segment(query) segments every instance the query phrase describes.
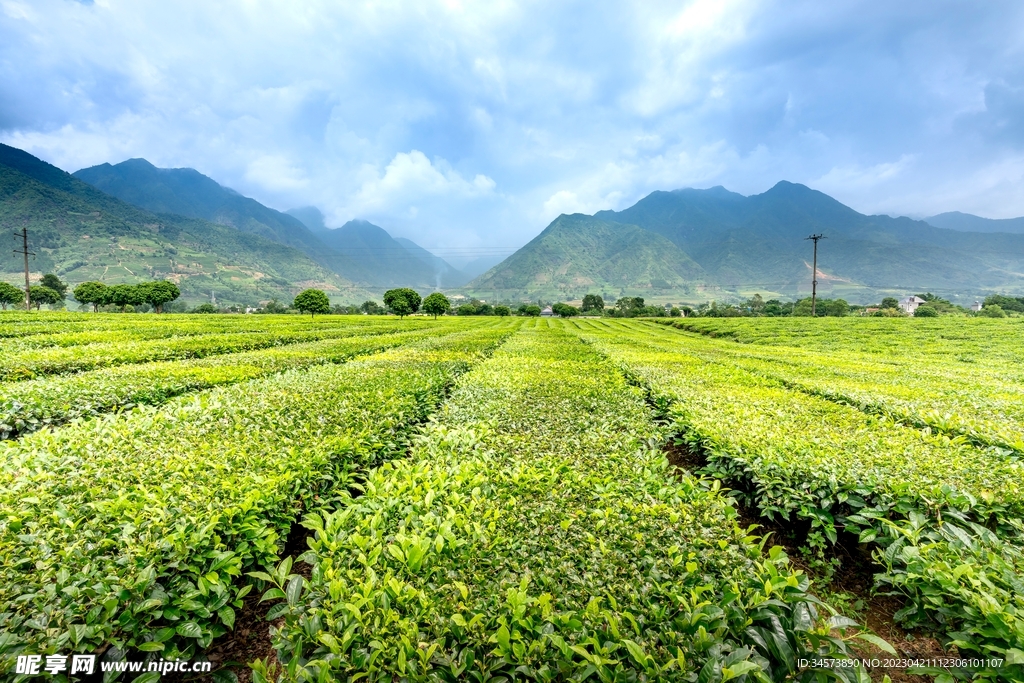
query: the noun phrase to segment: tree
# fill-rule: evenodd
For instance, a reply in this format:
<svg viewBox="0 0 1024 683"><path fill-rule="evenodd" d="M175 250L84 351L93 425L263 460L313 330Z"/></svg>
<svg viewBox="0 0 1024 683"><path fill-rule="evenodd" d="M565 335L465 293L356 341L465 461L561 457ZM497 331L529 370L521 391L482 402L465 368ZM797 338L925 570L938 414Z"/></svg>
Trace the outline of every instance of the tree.
<svg viewBox="0 0 1024 683"><path fill-rule="evenodd" d="M219 312L216 306L210 303L204 303L193 309L192 313L209 314L213 314Z"/></svg>
<svg viewBox="0 0 1024 683"><path fill-rule="evenodd" d="M522 315L529 317L539 317L542 312L540 305L532 304L531 305L527 305L522 308Z"/></svg>
<svg viewBox="0 0 1024 683"><path fill-rule="evenodd" d="M447 314L451 309L451 304L447 297L440 292L435 292L426 297L422 305L423 309L426 313L434 316L435 320L438 316Z"/></svg>
<svg viewBox="0 0 1024 683"><path fill-rule="evenodd" d="M983 306L997 305L1004 311L1008 311L1024 312L1024 297L1020 298L1013 298L1001 295L990 295L984 299Z"/></svg>
<svg viewBox="0 0 1024 683"><path fill-rule="evenodd" d="M594 312L603 313L604 309L604 301L601 296L594 294L588 294L583 297L581 309L584 314Z"/></svg>
<svg viewBox="0 0 1024 683"><path fill-rule="evenodd" d="M35 305L38 311L42 303L53 305L58 303L63 300L60 294L55 290L44 286L39 285L30 287L30 303Z"/></svg>
<svg viewBox="0 0 1024 683"><path fill-rule="evenodd" d="M477 307L470 303L466 303L459 306L456 310L456 314L460 316L469 316L477 314Z"/></svg>
<svg viewBox="0 0 1024 683"><path fill-rule="evenodd" d="M996 304L992 304L990 305L984 306L978 315L983 317L998 318L1005 318L1006 314L1000 305Z"/></svg>
<svg viewBox="0 0 1024 683"><path fill-rule="evenodd" d="M15 305L24 300L24 291L6 282L0 281L0 306L2 306L3 310L7 310L7 305Z"/></svg>
<svg viewBox="0 0 1024 683"><path fill-rule="evenodd" d="M386 291L383 298L386 306L394 313L404 318L404 316L415 312L419 309L421 302L421 298L419 294L410 288L399 288Z"/></svg>
<svg viewBox="0 0 1024 683"><path fill-rule="evenodd" d="M293 307L302 312L309 312L312 320L316 313L327 314L330 312L330 302L328 297L323 291L316 289L306 289L298 294L293 301Z"/></svg>
<svg viewBox="0 0 1024 683"><path fill-rule="evenodd" d="M381 305L376 302L371 300L367 300L358 308L364 313L370 315L381 315L385 313L385 309Z"/></svg>
<svg viewBox="0 0 1024 683"><path fill-rule="evenodd" d="M825 316L842 317L848 316L850 308L848 302L842 299L836 299L834 300L826 300L822 308Z"/></svg>
<svg viewBox="0 0 1024 683"><path fill-rule="evenodd" d="M41 286L45 286L58 292L62 300L66 297L66 293L68 288L68 284L62 281L53 273L48 273L43 276L40 283Z"/></svg>
<svg viewBox="0 0 1024 683"><path fill-rule="evenodd" d="M180 290L174 283L166 281L155 281L143 283L137 286L140 291L144 303L152 305L157 313L162 313L163 305L169 302L176 300L180 295Z"/></svg>
<svg viewBox="0 0 1024 683"><path fill-rule="evenodd" d="M939 317L939 312L935 307L927 305L921 305L916 309L914 313L914 317Z"/></svg>
<svg viewBox="0 0 1024 683"><path fill-rule="evenodd" d="M557 303L552 306L552 312L564 318L575 316L579 314L579 309L564 303Z"/></svg>
<svg viewBox="0 0 1024 683"><path fill-rule="evenodd" d="M617 300L615 305L617 315L624 317L635 317L641 313L645 306L644 298L640 297L624 297Z"/></svg>
<svg viewBox="0 0 1024 683"><path fill-rule="evenodd" d="M499 305L494 307L493 312L494 315L504 317L511 315L511 311L510 307L503 305Z"/></svg>
<svg viewBox="0 0 1024 683"><path fill-rule="evenodd" d="M73 297L79 302L85 304L92 304L95 313L98 311L98 307L107 303L109 295L109 287L101 282L92 281L82 283L73 289Z"/></svg>
<svg viewBox="0 0 1024 683"><path fill-rule="evenodd" d="M267 313L275 314L287 312L287 306L282 305L275 297L268 302L264 308ZM215 306L209 305L212 310L206 311L199 311L202 312L218 312Z"/></svg>
<svg viewBox="0 0 1024 683"><path fill-rule="evenodd" d="M135 306L145 303L143 292L137 285L120 284L110 287L107 302L121 307L122 314L128 305Z"/></svg>
<svg viewBox="0 0 1024 683"><path fill-rule="evenodd" d="M880 307L882 309L895 309L899 308L899 303L897 299L893 297L886 297L882 299Z"/></svg>
<svg viewBox="0 0 1024 683"><path fill-rule="evenodd" d="M762 297L759 293L757 293L746 302L746 308L749 309L750 313L755 316L759 316L763 314L766 305Z"/></svg>

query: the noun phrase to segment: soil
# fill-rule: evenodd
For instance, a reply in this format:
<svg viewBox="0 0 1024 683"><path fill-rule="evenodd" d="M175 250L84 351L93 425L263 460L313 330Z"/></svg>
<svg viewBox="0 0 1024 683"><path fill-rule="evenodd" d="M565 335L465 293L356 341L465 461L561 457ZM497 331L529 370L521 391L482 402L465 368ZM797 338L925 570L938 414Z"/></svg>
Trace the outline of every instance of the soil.
<svg viewBox="0 0 1024 683"><path fill-rule="evenodd" d="M936 638L929 634L905 630L894 622L893 615L905 605L897 596L875 594L874 589L874 576L878 569L871 556L871 546L860 544L856 535L842 531L832 551L842 562L828 582L805 559L802 550L808 531L808 524L768 520L755 509L737 503L740 527L758 526L754 533L769 535L765 549L781 545L795 567L811 577L814 583L833 593L846 593L865 606L851 616L890 644L897 652L896 657L863 641L853 650L864 659L890 660L895 659L937 659L955 657L957 652L945 650ZM670 440L663 448L671 465L679 471L695 472L707 465L706 455L684 444L677 444ZM928 683L932 677L907 673L905 668L878 666L868 669L872 679L880 682L886 674L895 683Z"/></svg>
<svg viewBox="0 0 1024 683"><path fill-rule="evenodd" d="M235 673L240 683L251 683L253 673L248 664L260 658L272 666L277 664L276 654L271 644L270 629L281 625L284 618L271 622L266 621L266 616L272 606L279 601L259 602L261 596L254 591L245 597L243 607L237 611L234 629L215 640L203 656L212 662L214 671L207 674L168 673L161 678L161 683L205 683L213 680L213 674L219 671L228 670ZM297 522L292 526L281 557L291 557L296 558L308 549L307 540L312 532ZM309 580L312 567L304 562L296 561L291 571Z"/></svg>

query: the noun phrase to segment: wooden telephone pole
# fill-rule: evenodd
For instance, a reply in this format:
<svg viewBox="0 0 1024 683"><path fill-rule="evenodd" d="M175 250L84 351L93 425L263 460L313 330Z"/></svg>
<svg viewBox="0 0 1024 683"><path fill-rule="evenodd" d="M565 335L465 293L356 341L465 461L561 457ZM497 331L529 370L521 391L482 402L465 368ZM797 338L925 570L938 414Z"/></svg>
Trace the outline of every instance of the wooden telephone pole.
<svg viewBox="0 0 1024 683"><path fill-rule="evenodd" d="M28 250L27 228L23 228L22 232L23 244L23 248L20 250L14 249L15 254L23 254L24 258L25 290L25 301L26 311L31 310L30 301L30 290L29 263L28 259L29 255L36 255Z"/></svg>
<svg viewBox="0 0 1024 683"><path fill-rule="evenodd" d="M804 239L808 240L812 240L814 244L813 269L812 274L812 317L816 317L816 299L817 269L816 265L817 261L817 253L818 241L826 237L822 234L813 234Z"/></svg>

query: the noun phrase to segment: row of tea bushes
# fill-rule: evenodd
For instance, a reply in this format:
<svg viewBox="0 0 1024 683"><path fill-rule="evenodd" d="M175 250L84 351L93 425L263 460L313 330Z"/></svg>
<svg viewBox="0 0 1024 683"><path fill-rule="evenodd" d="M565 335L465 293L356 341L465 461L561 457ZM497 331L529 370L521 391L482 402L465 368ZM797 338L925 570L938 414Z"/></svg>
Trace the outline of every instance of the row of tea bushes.
<svg viewBox="0 0 1024 683"><path fill-rule="evenodd" d="M277 559L284 537L299 512L325 505L351 483L353 473L406 450L410 428L432 412L453 380L509 333L507 329L494 327L432 338L350 363L292 371L175 400L160 408L142 407L125 416L112 415L0 444L0 670L18 653L93 652L105 644L151 652L165 658L188 657L233 626L236 609L251 586L244 572Z"/></svg>
<svg viewBox="0 0 1024 683"><path fill-rule="evenodd" d="M51 376L20 382L0 383L0 439L6 439L47 427L53 427L77 418L94 416L117 409L126 409L138 404L157 405L182 394L252 379L287 370L325 363L335 363L441 333L438 328L386 334L363 335L276 347L255 351L212 356L194 360L166 361L117 366L75 374Z"/></svg>
<svg viewBox="0 0 1024 683"><path fill-rule="evenodd" d="M1024 624L1024 606L1019 589L1024 583L1020 550L1024 543L1020 520L1024 502L1024 463L1001 452L975 448L961 439L951 439L899 426L884 418L785 387L773 379L700 355L701 341L668 338L637 325L581 323L577 333L617 362L649 392L671 421L680 441L708 459L704 472L736 488L768 518L802 519L811 523L810 543L824 549L842 527L877 545L876 559L885 571L878 580L908 598L908 608L897 616L917 625L927 624L946 633L961 652L1024 664L1019 637ZM990 569L972 570L968 556L991 558ZM979 670L963 675L1000 677L998 670ZM979 536L984 523L996 529Z"/></svg>
<svg viewBox="0 0 1024 683"><path fill-rule="evenodd" d="M838 632L852 623L822 615L803 574L790 568L778 549L765 558L757 538L746 535L725 497L689 477L677 480L658 447L664 434L654 423L642 396L611 365L555 323L542 320L506 342L493 357L462 377L448 401L415 442L410 458L391 461L370 473L359 496L346 498L335 512L308 515L302 523L315 532L302 559L313 565L310 582L288 573L291 563L257 576L272 586L266 596L282 599L267 618L285 620L273 639L286 681L498 681L502 680L701 681L861 680L865 672L856 666L808 671L797 660L814 655L844 657L847 644ZM272 669L264 661L255 665L255 681L272 679Z"/></svg>

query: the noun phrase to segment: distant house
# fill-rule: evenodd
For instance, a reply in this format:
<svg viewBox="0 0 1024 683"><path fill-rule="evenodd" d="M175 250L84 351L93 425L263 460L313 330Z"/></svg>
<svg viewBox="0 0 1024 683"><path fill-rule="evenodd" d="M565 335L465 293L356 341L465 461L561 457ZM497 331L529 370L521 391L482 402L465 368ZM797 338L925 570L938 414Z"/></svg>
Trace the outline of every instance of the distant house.
<svg viewBox="0 0 1024 683"><path fill-rule="evenodd" d="M974 312L979 312L982 310L983 306L984 305L980 302L976 301L971 305L971 310Z"/></svg>
<svg viewBox="0 0 1024 683"><path fill-rule="evenodd" d="M906 313L912 315L920 305L927 303L926 300L916 296L909 296L899 301L900 308Z"/></svg>
<svg viewBox="0 0 1024 683"><path fill-rule="evenodd" d="M541 312L541 316L546 317L553 317L554 315L553 311L551 306L546 306Z"/></svg>
<svg viewBox="0 0 1024 683"><path fill-rule="evenodd" d="M870 315L880 310L880 308L878 307L866 307L864 310L863 315Z"/></svg>

